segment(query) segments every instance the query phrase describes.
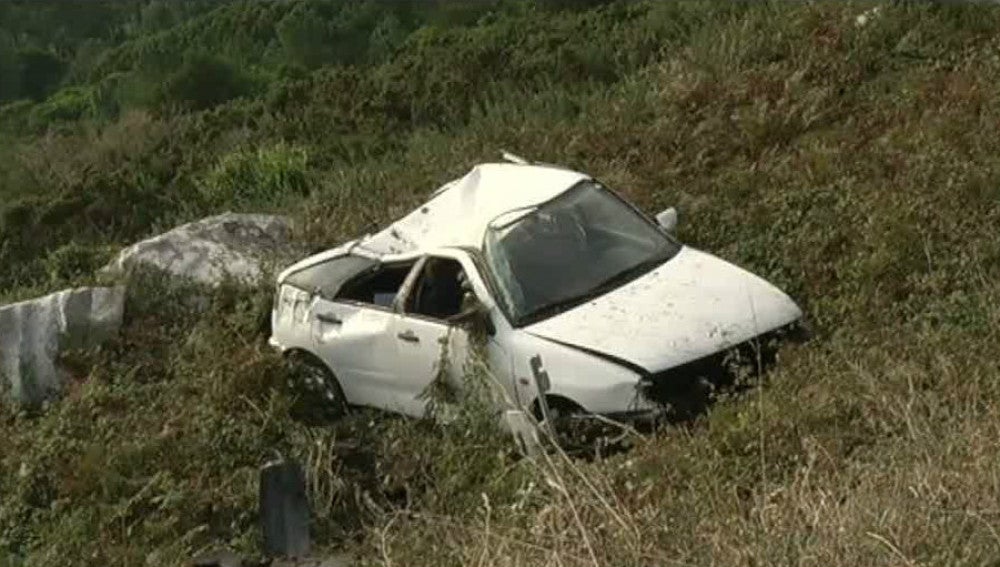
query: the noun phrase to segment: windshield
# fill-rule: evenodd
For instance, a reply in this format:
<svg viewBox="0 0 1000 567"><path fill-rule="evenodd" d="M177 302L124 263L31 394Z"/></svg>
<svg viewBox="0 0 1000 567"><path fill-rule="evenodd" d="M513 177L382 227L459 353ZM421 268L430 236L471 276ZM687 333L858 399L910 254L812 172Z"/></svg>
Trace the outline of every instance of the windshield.
<svg viewBox="0 0 1000 567"><path fill-rule="evenodd" d="M491 223L486 234L485 251L487 261L515 326L541 320L609 291L651 270L674 256L681 247L663 231L614 194L595 181L584 181L553 200L536 208L503 215Z"/></svg>

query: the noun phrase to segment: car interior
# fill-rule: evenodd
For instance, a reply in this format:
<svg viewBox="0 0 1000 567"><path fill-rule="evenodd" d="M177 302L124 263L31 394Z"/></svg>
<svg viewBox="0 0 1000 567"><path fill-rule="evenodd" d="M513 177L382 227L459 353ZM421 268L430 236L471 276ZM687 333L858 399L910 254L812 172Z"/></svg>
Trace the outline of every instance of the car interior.
<svg viewBox="0 0 1000 567"><path fill-rule="evenodd" d="M440 258L431 258L425 264L405 307L407 313L444 320L460 313L463 307L463 298L472 293L460 263L452 259ZM415 262L407 262L382 266L359 276L345 284L335 299L359 302L384 307L391 307L398 293Z"/></svg>
<svg viewBox="0 0 1000 567"><path fill-rule="evenodd" d="M406 312L444 320L459 314L463 307L463 300L467 293L471 293L468 286L468 281L460 264L456 260L441 258L431 258L426 263L406 306Z"/></svg>
<svg viewBox="0 0 1000 567"><path fill-rule="evenodd" d="M370 304L382 307L390 307L415 262L407 262L381 266L370 272L361 275L345 284L335 299L352 301Z"/></svg>

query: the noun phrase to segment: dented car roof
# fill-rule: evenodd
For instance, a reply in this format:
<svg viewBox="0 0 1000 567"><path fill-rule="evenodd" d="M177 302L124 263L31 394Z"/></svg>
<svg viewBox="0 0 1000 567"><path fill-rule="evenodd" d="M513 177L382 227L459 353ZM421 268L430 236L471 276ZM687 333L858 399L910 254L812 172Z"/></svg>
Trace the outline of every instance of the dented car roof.
<svg viewBox="0 0 1000 567"><path fill-rule="evenodd" d="M512 210L539 205L554 198L590 176L556 167L502 163L479 164L463 177L443 186L430 201L384 230L361 241L361 245L367 250L382 255L392 255L447 246L480 248L488 224L497 217Z"/></svg>
<svg viewBox="0 0 1000 567"><path fill-rule="evenodd" d="M348 250L375 258L412 253L443 247L466 247L481 248L486 230L490 222L507 212L540 205L560 195L581 181L591 178L586 174L553 166L510 163L485 163L476 166L464 176L444 185L423 205L381 231L344 244L321 254L309 258L287 269L280 278L298 269L344 254Z"/></svg>

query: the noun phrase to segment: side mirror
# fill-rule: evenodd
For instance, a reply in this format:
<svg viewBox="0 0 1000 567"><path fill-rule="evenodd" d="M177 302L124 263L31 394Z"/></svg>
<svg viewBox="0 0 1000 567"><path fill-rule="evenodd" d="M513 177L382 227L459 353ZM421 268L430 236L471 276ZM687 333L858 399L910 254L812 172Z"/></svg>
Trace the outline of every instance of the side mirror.
<svg viewBox="0 0 1000 567"><path fill-rule="evenodd" d="M669 233L673 233L676 229L678 221L678 213L675 207L670 207L657 214L655 218L658 224Z"/></svg>
<svg viewBox="0 0 1000 567"><path fill-rule="evenodd" d="M496 334L496 328L489 313L489 309L475 297L470 294L463 300L463 310L449 318L448 321L453 324L464 327L473 332L480 331L484 332L490 336Z"/></svg>

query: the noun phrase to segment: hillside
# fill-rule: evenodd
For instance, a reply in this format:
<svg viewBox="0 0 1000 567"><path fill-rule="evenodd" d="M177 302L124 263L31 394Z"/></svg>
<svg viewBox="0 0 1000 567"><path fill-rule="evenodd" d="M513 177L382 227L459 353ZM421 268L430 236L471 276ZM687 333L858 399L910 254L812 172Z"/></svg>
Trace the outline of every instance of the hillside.
<svg viewBox="0 0 1000 567"><path fill-rule="evenodd" d="M632 450L602 459L525 461L471 409L449 426L361 415L330 428L310 428L289 418L282 363L268 347L262 325L273 291L268 280L252 291L226 287L213 292L207 309L192 309L188 288L151 276L131 287L120 341L66 358L77 380L64 399L35 413L0 405L0 565L183 565L195 552L219 544L250 553L260 547L256 511L258 467L279 452L307 463L318 543L380 565L993 565L1000 560L1000 442L1000 57L1000 8L977 4L765 3L528 1L395 3L324 0L257 2L96 2L69 14L57 3L24 0L0 4L0 303L90 282L118 248L177 224L227 210L288 213L306 247L321 250L395 219L441 184L505 150L589 172L651 212L673 205L681 210L680 238L773 280L805 306L819 334L807 345L787 349L762 385L718 402L706 417L635 440Z"/></svg>

